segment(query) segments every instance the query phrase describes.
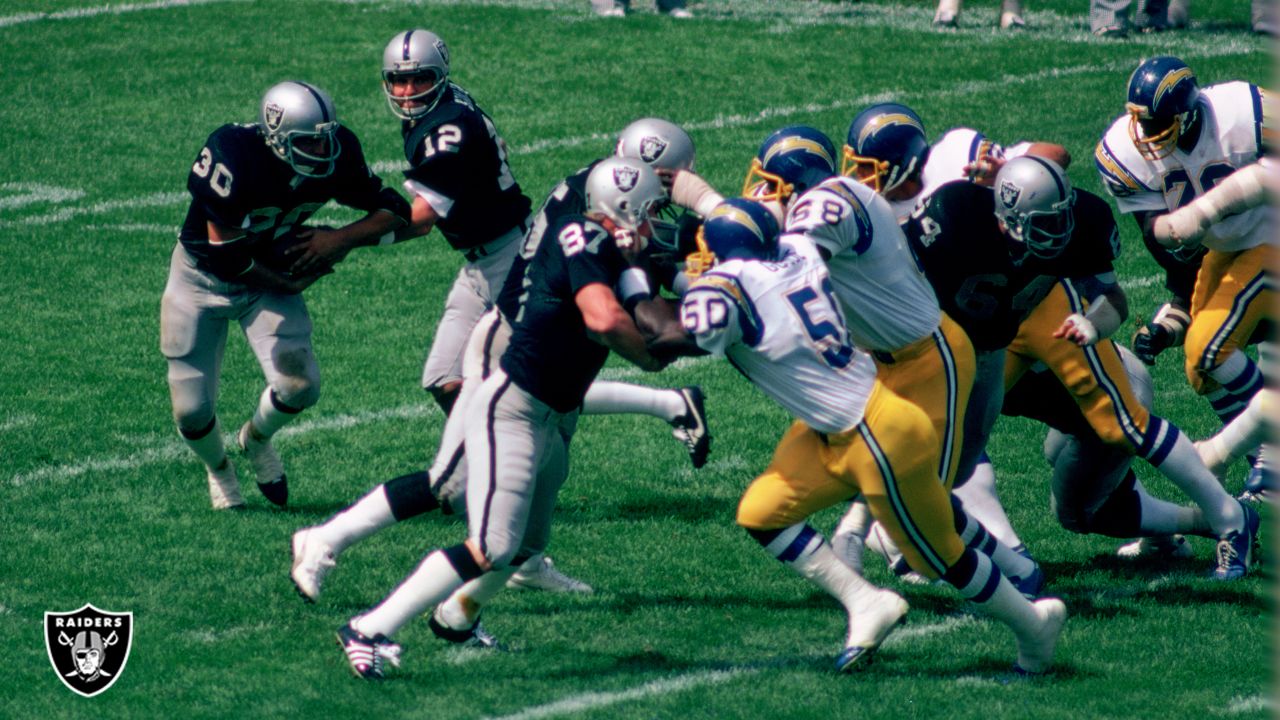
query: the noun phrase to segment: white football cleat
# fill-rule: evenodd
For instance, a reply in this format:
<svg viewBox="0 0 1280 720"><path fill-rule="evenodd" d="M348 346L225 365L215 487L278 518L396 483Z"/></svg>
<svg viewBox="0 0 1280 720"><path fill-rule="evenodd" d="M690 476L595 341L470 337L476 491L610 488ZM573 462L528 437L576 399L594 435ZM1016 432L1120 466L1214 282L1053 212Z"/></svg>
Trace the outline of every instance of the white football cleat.
<svg viewBox="0 0 1280 720"><path fill-rule="evenodd" d="M1067 619L1067 610L1063 602L1056 598L1043 598L1032 603L1041 623L1026 637L1017 636L1018 656L1016 670L1026 674L1038 674L1046 672L1051 665L1056 645Z"/></svg>
<svg viewBox="0 0 1280 720"><path fill-rule="evenodd" d="M1001 16L999 24L1002 30L1017 30L1026 28L1026 22L1020 14L1011 12L1004 12Z"/></svg>
<svg viewBox="0 0 1280 720"><path fill-rule="evenodd" d="M1182 535L1163 536L1145 537L1124 545L1117 549L1116 555L1122 558L1135 560L1142 559L1186 559L1194 556L1194 550Z"/></svg>
<svg viewBox="0 0 1280 720"><path fill-rule="evenodd" d="M314 536L313 528L307 527L294 533L291 540L292 566L290 576L298 592L306 601L314 603L318 599L324 578L336 566L336 557L329 546Z"/></svg>
<svg viewBox="0 0 1280 720"><path fill-rule="evenodd" d="M693 15L687 8L674 8L666 14L670 17L680 19L689 19L693 17Z"/></svg>
<svg viewBox="0 0 1280 720"><path fill-rule="evenodd" d="M891 591L881 589L876 594L876 599L870 604L859 607L856 613L849 616L849 631L844 649L837 657L835 664L838 672L851 672L867 665L883 641L903 622L910 606L902 597Z"/></svg>
<svg viewBox="0 0 1280 720"><path fill-rule="evenodd" d="M207 470L208 484L213 509L220 510L242 507L244 502L239 490L238 479L234 465L227 458L223 464L223 468L219 470Z"/></svg>
<svg viewBox="0 0 1280 720"><path fill-rule="evenodd" d="M506 583L506 588L517 589L534 589L552 592L569 592L589 594L593 592L593 588L585 582L568 576L556 569L552 560L544 555L535 555L523 564L520 568Z"/></svg>
<svg viewBox="0 0 1280 720"><path fill-rule="evenodd" d="M258 440L252 430L252 421L247 421L241 428L237 435L238 445L252 464L257 478L257 485L265 497L274 504L282 507L286 504L288 492L286 476L281 459L268 440Z"/></svg>

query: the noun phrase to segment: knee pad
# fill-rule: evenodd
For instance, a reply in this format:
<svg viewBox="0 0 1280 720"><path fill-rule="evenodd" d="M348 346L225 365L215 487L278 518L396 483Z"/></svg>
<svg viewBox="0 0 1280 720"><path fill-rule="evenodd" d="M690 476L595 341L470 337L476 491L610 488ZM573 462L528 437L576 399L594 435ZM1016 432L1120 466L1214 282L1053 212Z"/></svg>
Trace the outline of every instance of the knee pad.
<svg viewBox="0 0 1280 720"><path fill-rule="evenodd" d="M442 549L444 555L464 582L471 580L484 574L485 570L476 563L470 551L464 543Z"/></svg>
<svg viewBox="0 0 1280 720"><path fill-rule="evenodd" d="M171 397L173 418L180 433L187 437L197 436L212 425L215 419L214 406L200 388L189 387L171 384Z"/></svg>
<svg viewBox="0 0 1280 720"><path fill-rule="evenodd" d="M277 374L271 385L276 399L296 412L312 406L318 402L320 394L320 379L318 367L309 348L302 348L282 353L275 358Z"/></svg>

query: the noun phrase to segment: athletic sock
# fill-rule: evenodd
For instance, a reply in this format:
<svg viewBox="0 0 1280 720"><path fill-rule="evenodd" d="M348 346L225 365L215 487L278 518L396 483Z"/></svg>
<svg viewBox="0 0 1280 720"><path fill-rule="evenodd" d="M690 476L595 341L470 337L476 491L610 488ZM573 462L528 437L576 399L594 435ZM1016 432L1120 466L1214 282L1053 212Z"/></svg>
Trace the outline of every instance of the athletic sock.
<svg viewBox="0 0 1280 720"><path fill-rule="evenodd" d="M455 629L464 629L472 627L478 619L481 611L486 604L505 587L506 583L519 568L515 565L491 571L462 585L437 607L438 619L446 626Z"/></svg>
<svg viewBox="0 0 1280 720"><path fill-rule="evenodd" d="M257 439L264 441L268 440L282 427L296 418L301 412L303 408L293 408L280 401L272 388L268 386L262 393L257 407L251 421L251 431L257 435Z"/></svg>
<svg viewBox="0 0 1280 720"><path fill-rule="evenodd" d="M1140 483L1136 483L1135 488L1140 504L1140 535L1147 536L1182 534L1188 534L1206 536L1216 536L1205 519L1203 512L1199 508L1179 505L1151 496Z"/></svg>
<svg viewBox="0 0 1280 720"><path fill-rule="evenodd" d="M1258 368L1242 350L1236 350L1222 363L1208 372L1209 376L1220 385L1220 388L1206 395L1211 405L1225 425L1234 419L1263 387L1264 382L1262 374Z"/></svg>
<svg viewBox="0 0 1280 720"><path fill-rule="evenodd" d="M999 541L1012 548L1023 547L1023 543L1012 526L998 496L996 486L994 468L985 457L975 467L969 478L961 485L953 489L953 495L962 499L966 511L994 536Z"/></svg>
<svg viewBox="0 0 1280 720"><path fill-rule="evenodd" d="M1267 436L1269 412L1280 410L1276 402L1276 391L1265 388L1252 397L1243 411L1228 423L1214 436L1197 444L1197 448L1202 458L1211 471L1219 475L1234 461L1257 450Z"/></svg>
<svg viewBox="0 0 1280 720"><path fill-rule="evenodd" d="M617 382L596 380L589 387L583 401L583 414L645 414L660 418L669 423L687 412L683 396L676 390L655 388L647 386Z"/></svg>
<svg viewBox="0 0 1280 720"><path fill-rule="evenodd" d="M1149 439L1143 443L1143 456L1192 500L1200 509L1215 534L1219 536L1243 528L1244 516L1240 504L1225 491L1217 479L1205 466L1194 446L1176 427L1153 415L1150 419L1147 434Z"/></svg>
<svg viewBox="0 0 1280 720"><path fill-rule="evenodd" d="M994 537L975 519L967 511L967 507L954 494L951 498L956 530L967 547L975 550L991 559L1003 574L1014 578L1025 579L1033 574L1037 566L1035 561L1017 552Z"/></svg>
<svg viewBox="0 0 1280 720"><path fill-rule="evenodd" d="M316 527L312 530L316 539L330 547L335 557L349 547L385 528L395 524L396 520L387 498L386 485L379 485L352 505L323 524Z"/></svg>
<svg viewBox="0 0 1280 720"><path fill-rule="evenodd" d="M192 432L188 432L179 427L179 432L184 441L188 445L204 464L207 470L212 471L222 469L227 459L219 422L215 416L205 428Z"/></svg>
<svg viewBox="0 0 1280 720"><path fill-rule="evenodd" d="M382 603L368 612L351 620L352 627L365 636L372 637L379 634L391 636L411 620L446 598L467 581L480 576L483 572L470 556L464 544L443 550L432 551L419 565ZM455 567L455 562L465 567Z"/></svg>

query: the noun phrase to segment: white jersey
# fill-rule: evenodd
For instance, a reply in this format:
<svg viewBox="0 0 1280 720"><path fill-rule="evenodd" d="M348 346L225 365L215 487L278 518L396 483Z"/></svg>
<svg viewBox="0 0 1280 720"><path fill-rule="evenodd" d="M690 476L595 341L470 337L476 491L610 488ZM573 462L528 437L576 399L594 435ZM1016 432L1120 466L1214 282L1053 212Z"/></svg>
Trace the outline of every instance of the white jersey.
<svg viewBox="0 0 1280 720"><path fill-rule="evenodd" d="M699 346L712 354L727 357L743 374L790 413L820 432L839 433L855 427L861 420L875 380L876 368L869 356L851 346L839 305L834 298L826 267L819 259L790 253L779 261L733 260L719 264L694 281L683 298L681 312L683 325L695 338Z"/></svg>
<svg viewBox="0 0 1280 720"><path fill-rule="evenodd" d="M964 168L984 156L1005 157L1005 151L998 145L993 143L978 131L967 128L958 128L949 131L930 146L929 154L921 174L921 191L907 199L891 201L893 212L900 222L905 221L918 204L928 198L937 188L946 183L967 178Z"/></svg>
<svg viewBox="0 0 1280 720"><path fill-rule="evenodd" d="M1202 90L1200 137L1189 153L1177 148L1165 158L1150 161L1142 156L1129 135L1129 115L1121 116L1113 123L1096 148L1095 162L1105 184L1122 213L1155 212L1160 214L1180 208L1238 169L1262 159L1264 125L1274 111L1265 107L1272 102L1264 91L1247 82L1237 81L1210 86ZM1211 249L1230 252L1251 248L1267 242L1276 227L1274 207L1264 205L1224 219L1210 228L1202 243Z"/></svg>
<svg viewBox="0 0 1280 720"><path fill-rule="evenodd" d="M780 243L793 251L811 257L818 257L818 247L830 254L826 262L855 344L862 349L892 352L930 335L938 326L942 315L934 291L915 260L905 236L886 200L870 188L849 177L833 177L808 190L790 205Z"/></svg>

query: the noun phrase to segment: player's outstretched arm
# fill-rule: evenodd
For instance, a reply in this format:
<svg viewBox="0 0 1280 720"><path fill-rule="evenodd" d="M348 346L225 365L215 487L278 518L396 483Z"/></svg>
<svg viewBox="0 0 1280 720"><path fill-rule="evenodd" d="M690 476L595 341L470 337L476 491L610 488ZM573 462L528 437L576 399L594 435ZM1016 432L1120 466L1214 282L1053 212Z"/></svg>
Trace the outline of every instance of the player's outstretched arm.
<svg viewBox="0 0 1280 720"><path fill-rule="evenodd" d="M298 238L304 241L289 250L298 255L290 269L290 273L305 275L317 272L324 267L330 267L343 259L355 247L395 242L395 232L406 225L404 219L389 210L375 210L359 220L337 229L310 227L298 233Z"/></svg>
<svg viewBox="0 0 1280 720"><path fill-rule="evenodd" d="M1243 212L1266 202L1268 191L1267 185L1276 181L1259 161L1239 169L1219 182L1215 187L1177 210L1155 218L1152 233L1158 243L1166 247L1172 248L1197 245L1212 225L1231 215Z"/></svg>
<svg viewBox="0 0 1280 720"><path fill-rule="evenodd" d="M606 284L595 282L584 286L575 294L575 301L583 317L586 328L592 335L594 339L634 364L649 372L661 370L665 364L648 352L644 339L631 317L618 301L612 290Z"/></svg>

